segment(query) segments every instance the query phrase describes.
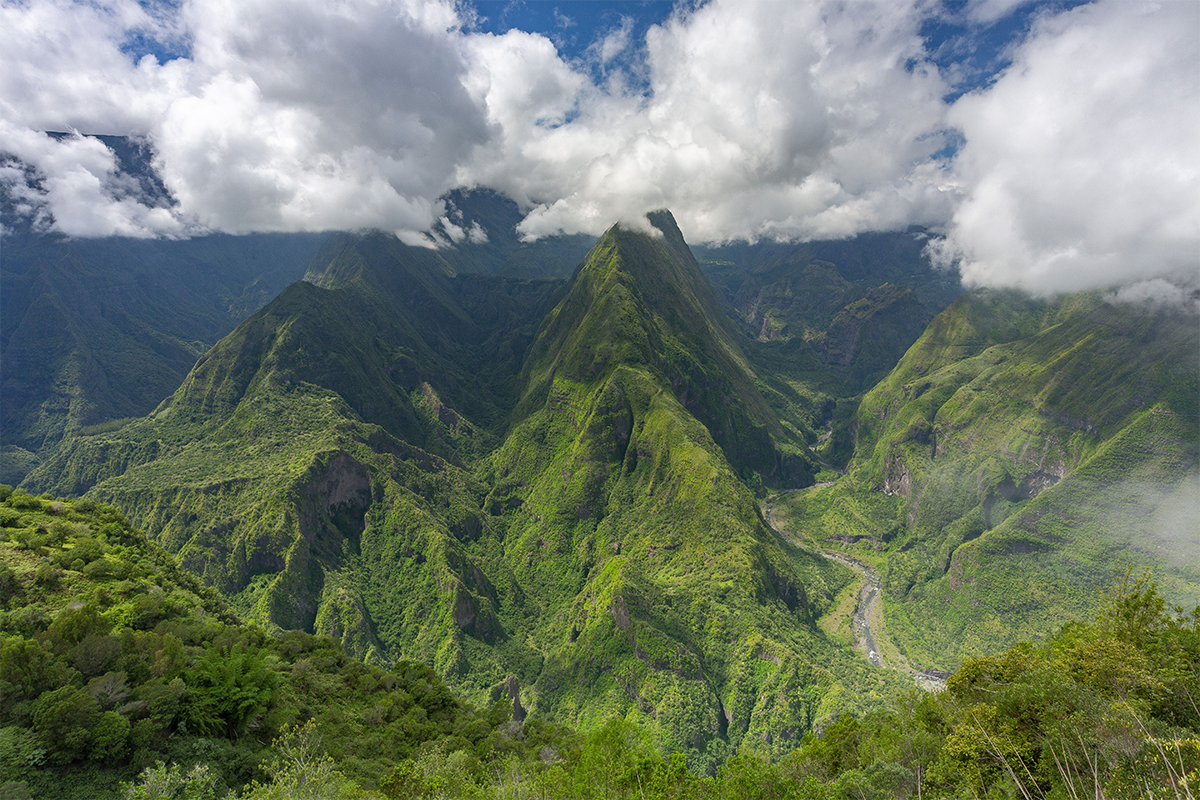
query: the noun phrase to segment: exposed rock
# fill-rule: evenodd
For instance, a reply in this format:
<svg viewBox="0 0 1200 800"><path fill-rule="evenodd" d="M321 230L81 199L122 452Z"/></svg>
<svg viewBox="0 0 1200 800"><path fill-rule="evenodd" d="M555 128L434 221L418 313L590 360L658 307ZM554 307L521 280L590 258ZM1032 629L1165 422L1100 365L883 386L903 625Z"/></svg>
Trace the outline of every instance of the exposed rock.
<svg viewBox="0 0 1200 800"><path fill-rule="evenodd" d="M522 705L520 699L520 692L519 681L515 675L510 674L505 680L504 687L513 703L513 708L512 719L517 722L521 722L527 717L527 712Z"/></svg>
<svg viewBox="0 0 1200 800"><path fill-rule="evenodd" d="M626 630L630 627L631 621L630 615L625 605L623 598L618 596L614 599L611 607L615 622L618 628L622 630Z"/></svg>

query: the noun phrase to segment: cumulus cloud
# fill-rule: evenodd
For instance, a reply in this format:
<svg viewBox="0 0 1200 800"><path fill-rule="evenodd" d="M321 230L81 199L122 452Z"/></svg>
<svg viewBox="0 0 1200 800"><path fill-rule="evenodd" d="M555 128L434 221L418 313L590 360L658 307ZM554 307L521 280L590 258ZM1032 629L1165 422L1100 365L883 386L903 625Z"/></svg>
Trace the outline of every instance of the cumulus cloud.
<svg viewBox="0 0 1200 800"><path fill-rule="evenodd" d="M161 176L176 200L175 228L241 231L380 227L401 230L412 240L445 212L436 199L455 185L489 185L505 191L533 212L522 229L530 237L555 232L598 232L616 219L637 220L647 209L670 206L693 238L832 236L945 219L950 200L927 157L940 147L942 81L923 59L916 6L891 3L753 4L715 1L692 10L683 7L636 44L627 18L597 40L589 55L601 66L600 84L583 66L566 62L546 37L514 30L500 36L470 31L471 15L448 0L371 0L334 4L303 0L185 0L175 16L156 18L133 0L101 0L87 4L42 0L3 9L2 118L31 132L63 129L149 136ZM134 62L121 47L134 36L178 40L188 56L159 65L152 55ZM101 232L104 226L73 224L63 205L53 217L61 230ZM636 78L625 73L633 47L647 55ZM42 171L62 165L43 159Z"/></svg>
<svg viewBox="0 0 1200 800"><path fill-rule="evenodd" d="M183 36L172 18L154 15L135 0L101 0L83 5L65 0L38 0L34 2L0 5L0 102L0 119L34 130L64 131L76 129L91 133L148 134L171 100L184 90L185 76L180 64L160 65L152 55L135 61L122 49L134 36L169 41Z"/></svg>
<svg viewBox="0 0 1200 800"><path fill-rule="evenodd" d="M371 0L340 4L286 0L188 0L171 18L155 18L133 0L101 0L86 4L54 0L36 0L30 4L0 7L0 120L23 135L0 145L44 178L42 192L28 200L61 231L76 235L149 234L164 232L156 216L174 216L172 230L279 231L372 227L417 231L428 227L441 211L437 197L456 184L456 169L471 149L489 136L484 113L466 92L460 18L449 0ZM172 210L140 209L103 191L108 168L94 138L56 148L37 136L48 129L149 136L159 174L179 204ZM189 56L160 64L152 55L133 62L124 48L136 36L186 41ZM87 213L86 203L74 201L98 185L92 193L102 211ZM63 158L69 151L81 156L76 165Z"/></svg>
<svg viewBox="0 0 1200 800"><path fill-rule="evenodd" d="M558 115L516 115L494 80L480 95L501 135L482 148L466 173L477 182L502 189L533 208L521 231L532 238L559 231L596 233L616 219L632 220L651 208L669 207L692 239L836 237L946 219L951 199L929 157L942 147L943 83L924 58L916 8L897 3L807 4L748 3L714 1L694 10L679 10L663 25L650 28L646 42L649 90L645 93L610 80L601 90L573 72L556 80L545 101ZM498 38L477 37L467 42L475 76L547 74L535 47L500 47ZM620 37L620 29L600 43L601 56L614 35Z"/></svg>
<svg viewBox="0 0 1200 800"><path fill-rule="evenodd" d="M452 5L439 3L362 2L337 4L280 0L205 0L187 5L186 19L193 36L193 59L200 76L191 92L172 103L155 131L163 179L185 208L193 209L205 226L231 231L375 227L424 229L436 218L436 198L453 185L455 167L487 134L483 114L463 87L457 16Z"/></svg>
<svg viewBox="0 0 1200 800"><path fill-rule="evenodd" d="M15 210L29 218L37 230L54 229L67 235L85 237L118 235L138 238L187 235L190 231L171 209L143 201L139 187L120 173L113 152L96 138L75 135L56 137L15 126L0 118L0 137L5 153L0 156L0 191L10 199Z"/></svg>
<svg viewBox="0 0 1200 800"><path fill-rule="evenodd" d="M590 49L595 58L599 61L601 65L606 65L629 48L632 42L632 36L634 21L631 17L622 17L619 25L601 37Z"/></svg>
<svg viewBox="0 0 1200 800"><path fill-rule="evenodd" d="M1196 136L1200 128L1200 5L1190 2L1148 3L1119 0L1088 5L1040 19L1016 54L1013 65L990 87L957 100L948 119L963 132L964 142L954 162L955 179L963 195L943 238L931 250L941 261L959 263L965 282L978 285L1021 287L1041 294L1107 287L1155 279L1196 287L1200 279L1200 156Z"/></svg>
<svg viewBox="0 0 1200 800"><path fill-rule="evenodd" d="M946 106L947 80L929 60L921 24L940 7L922 0L683 3L639 40L629 19L599 34L582 62L569 62L546 36L513 30L501 35L479 32L469 6L449 0L190 0L159 6L128 0L32 0L0 8L0 178L16 210L70 235L187 235L208 229L234 232L382 228L427 247L480 240L482 229L454 216L438 199L453 187L489 186L512 196L527 213L520 232L531 238L562 232L598 233L616 220L645 228L645 211L668 206L691 241L833 238L922 224L945 232L931 250L976 283L1051 291L1195 277L1199 219L1196 147L1200 5L1102 2L1040 17L1008 69L992 85ZM143 202L123 185L111 153L95 139L47 137L45 131L125 134L144 138L175 205ZM962 18L984 27L1024 4L1019 0L971 0ZM169 43L180 58L133 57L130 44L144 39ZM960 145L949 168L946 146Z"/></svg>

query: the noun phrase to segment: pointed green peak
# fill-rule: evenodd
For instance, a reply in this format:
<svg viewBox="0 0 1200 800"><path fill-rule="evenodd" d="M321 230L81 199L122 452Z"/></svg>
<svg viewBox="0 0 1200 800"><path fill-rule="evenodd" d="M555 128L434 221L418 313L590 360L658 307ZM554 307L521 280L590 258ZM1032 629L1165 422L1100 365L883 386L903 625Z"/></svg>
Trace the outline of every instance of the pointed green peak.
<svg viewBox="0 0 1200 800"><path fill-rule="evenodd" d="M546 319L526 363L527 389L513 418L520 421L542 407L556 378L584 385L597 385L622 366L647 369L710 433L739 472L756 471L771 483L795 483L808 475L802 464L784 468L770 436L781 426L755 386L755 380L720 300L700 269L669 210L646 215L658 236L617 222L597 242L578 269L566 296Z"/></svg>
<svg viewBox="0 0 1200 800"><path fill-rule="evenodd" d="M650 212L645 216L650 224L663 235L664 243L676 251L678 255L683 256L687 259L693 260L691 252L671 212L665 208Z"/></svg>
<svg viewBox="0 0 1200 800"><path fill-rule="evenodd" d="M394 235L380 231L362 233L341 233L331 236L310 263L303 280L326 289L355 287L369 295L379 295L391 301L406 301L416 292L422 293L433 302L453 309L465 324L468 320L458 307L447 281L455 276L455 271L436 249L405 244Z"/></svg>

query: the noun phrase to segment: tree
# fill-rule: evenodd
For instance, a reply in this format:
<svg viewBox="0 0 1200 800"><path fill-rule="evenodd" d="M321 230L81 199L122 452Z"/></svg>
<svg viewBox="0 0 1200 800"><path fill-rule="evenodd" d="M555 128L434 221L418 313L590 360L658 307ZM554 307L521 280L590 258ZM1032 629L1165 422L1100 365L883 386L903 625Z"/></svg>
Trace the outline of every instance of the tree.
<svg viewBox="0 0 1200 800"><path fill-rule="evenodd" d="M217 800L217 779L206 764L196 764L185 775L178 764L165 765L160 760L155 767L147 767L141 774L137 783L123 785L123 800Z"/></svg>
<svg viewBox="0 0 1200 800"><path fill-rule="evenodd" d="M244 800L349 800L371 797L334 768L334 761L324 752L315 722L310 720L302 726L294 727L284 732L274 743L276 756L266 770L271 777L270 784L254 783Z"/></svg>
<svg viewBox="0 0 1200 800"><path fill-rule="evenodd" d="M43 694L34 702L32 711L33 723L43 743L50 752L52 762L67 763L82 758L92 740L92 730L101 714L95 698L72 686L66 686Z"/></svg>

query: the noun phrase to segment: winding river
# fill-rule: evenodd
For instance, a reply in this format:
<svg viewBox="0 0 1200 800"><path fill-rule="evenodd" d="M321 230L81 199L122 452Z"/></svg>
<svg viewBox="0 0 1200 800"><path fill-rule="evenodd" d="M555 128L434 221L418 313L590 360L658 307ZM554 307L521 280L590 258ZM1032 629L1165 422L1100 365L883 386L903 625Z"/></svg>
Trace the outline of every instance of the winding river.
<svg viewBox="0 0 1200 800"><path fill-rule="evenodd" d="M873 666L897 670L911 676L919 687L927 691L936 691L945 688L945 677L936 673L916 670L907 664L888 664L871 628L871 618L882 619L881 582L879 574L873 567L847 554L835 551L815 550L819 555L848 567L857 573L861 582L858 600L852 616L852 625L856 646ZM774 502L782 496L807 489L801 489L770 496L764 501L763 511L765 520L772 529L799 545L796 537L779 526L774 517ZM827 483L808 488L816 488Z"/></svg>

